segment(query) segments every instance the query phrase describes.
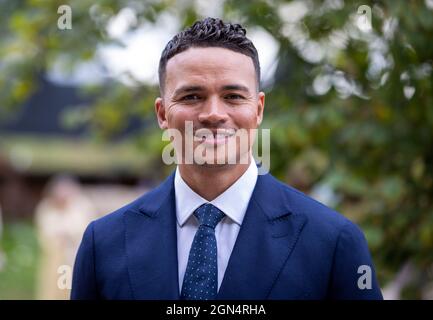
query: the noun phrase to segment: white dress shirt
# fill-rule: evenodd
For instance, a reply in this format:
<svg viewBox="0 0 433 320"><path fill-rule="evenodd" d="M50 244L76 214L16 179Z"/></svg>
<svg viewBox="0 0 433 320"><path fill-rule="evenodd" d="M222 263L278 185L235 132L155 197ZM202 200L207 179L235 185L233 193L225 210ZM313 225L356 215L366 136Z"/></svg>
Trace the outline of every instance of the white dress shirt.
<svg viewBox="0 0 433 320"><path fill-rule="evenodd" d="M221 210L226 215L218 224L215 229L215 233L217 245L218 283L218 290L219 290L228 262L241 226L253 191L257 180L258 170L253 158L245 173L233 184L225 191L216 198L210 202L212 204ZM181 291L190 251L193 240L199 225L198 220L193 214L196 209L205 203L209 202L203 198L191 189L182 178L178 168L176 168L174 184L175 188L177 227L178 272L179 280L179 293Z"/></svg>

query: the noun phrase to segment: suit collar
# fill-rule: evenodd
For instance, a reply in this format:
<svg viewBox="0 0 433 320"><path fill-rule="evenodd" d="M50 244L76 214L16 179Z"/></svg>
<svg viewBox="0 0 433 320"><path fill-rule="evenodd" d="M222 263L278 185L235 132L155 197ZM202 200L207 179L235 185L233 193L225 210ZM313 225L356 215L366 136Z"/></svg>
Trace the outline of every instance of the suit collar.
<svg viewBox="0 0 433 320"><path fill-rule="evenodd" d="M166 179L166 180L157 187L147 193L140 199L140 203L138 209L140 212L150 217L155 217L159 213L161 208L166 202L170 196L174 196L174 180L175 172L171 173Z"/></svg>

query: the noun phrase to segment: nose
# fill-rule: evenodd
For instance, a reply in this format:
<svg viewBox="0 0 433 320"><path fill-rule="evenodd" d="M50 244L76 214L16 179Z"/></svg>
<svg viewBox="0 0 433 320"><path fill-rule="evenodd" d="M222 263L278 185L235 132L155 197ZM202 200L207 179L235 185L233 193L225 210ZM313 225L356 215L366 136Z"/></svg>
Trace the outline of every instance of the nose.
<svg viewBox="0 0 433 320"><path fill-rule="evenodd" d="M202 124L210 126L217 126L224 123L228 120L228 115L226 111L226 107L223 101L220 101L220 97L211 97L205 101L199 114L198 119Z"/></svg>

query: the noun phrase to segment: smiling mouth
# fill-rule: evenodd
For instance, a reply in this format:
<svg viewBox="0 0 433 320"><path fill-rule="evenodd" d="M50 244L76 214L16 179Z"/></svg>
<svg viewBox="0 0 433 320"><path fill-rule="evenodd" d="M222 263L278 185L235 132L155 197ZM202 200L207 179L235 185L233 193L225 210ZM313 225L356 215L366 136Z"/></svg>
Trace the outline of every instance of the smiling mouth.
<svg viewBox="0 0 433 320"><path fill-rule="evenodd" d="M209 130L204 130L198 129L194 135L194 141L203 143L204 144L214 145L223 144L227 143L228 139L235 135L236 131L234 130L218 130L215 132L213 132Z"/></svg>

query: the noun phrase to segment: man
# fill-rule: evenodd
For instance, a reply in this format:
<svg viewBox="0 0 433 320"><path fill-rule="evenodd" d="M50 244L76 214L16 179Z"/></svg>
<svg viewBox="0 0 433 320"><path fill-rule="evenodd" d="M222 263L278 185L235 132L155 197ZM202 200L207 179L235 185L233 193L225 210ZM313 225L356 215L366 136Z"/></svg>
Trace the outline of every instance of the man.
<svg viewBox="0 0 433 320"><path fill-rule="evenodd" d="M158 187L127 206L90 224L85 232L75 263L72 292L72 299L360 299L382 299L365 238L356 226L341 215L294 189L279 182L269 174L259 176L257 167L251 156L252 137L250 133L261 124L264 108L265 94L259 91L260 68L256 48L245 36L246 32L239 24L227 24L218 19L206 18L178 34L168 43L161 56L159 71L161 97L155 100L155 109L160 127L182 133L173 141L179 161L176 171ZM193 138L192 151L202 148L201 152L195 153L192 163L187 161L187 155L190 150L182 140L188 137L186 122L192 123ZM228 155L217 150L243 135L249 137L247 148L242 148L236 142Z"/></svg>

